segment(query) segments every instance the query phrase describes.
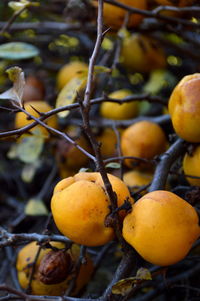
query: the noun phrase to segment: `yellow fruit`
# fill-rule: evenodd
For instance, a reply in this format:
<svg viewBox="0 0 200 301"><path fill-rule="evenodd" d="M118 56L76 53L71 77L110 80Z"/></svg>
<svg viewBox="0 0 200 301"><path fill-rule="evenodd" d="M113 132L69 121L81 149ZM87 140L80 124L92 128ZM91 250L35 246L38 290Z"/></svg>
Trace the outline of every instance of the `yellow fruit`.
<svg viewBox="0 0 200 301"><path fill-rule="evenodd" d="M198 238L200 234L199 220L196 211L191 205L181 198L171 192L159 190L149 193L145 195L134 204L132 212L125 217L123 224L123 236L126 241L135 248L138 253L147 261L155 265L165 266L173 264L183 259L187 255L193 244Z"/></svg>
<svg viewBox="0 0 200 301"><path fill-rule="evenodd" d="M104 8L103 12L105 25L109 26L113 29L118 29L123 25L127 11L123 9L116 6L110 4L104 3ZM143 9L147 9L147 7L146 0L119 0L118 2L129 6L134 8ZM139 14L131 14L129 20L127 27L132 27L136 26L140 24L144 17L143 15Z"/></svg>
<svg viewBox="0 0 200 301"><path fill-rule="evenodd" d="M166 67L166 58L165 54L163 50L160 46L157 41L143 35L135 33L129 37L124 38L122 45L121 54L121 63L126 67L128 71L133 72L140 72L144 73L149 72L156 69L161 69Z"/></svg>
<svg viewBox="0 0 200 301"><path fill-rule="evenodd" d="M194 0L180 0L176 1L170 0L156 0L154 1L161 5L166 5L170 6L183 7L188 6L192 4L193 4Z"/></svg>
<svg viewBox="0 0 200 301"><path fill-rule="evenodd" d="M160 126L152 122L146 121L140 121L128 127L123 133L121 139L121 144L122 154L125 156L132 156L147 159L152 159L156 156L164 152L167 146L167 141L164 132ZM124 163L129 167L131 167L137 162L141 162L131 159L125 159Z"/></svg>
<svg viewBox="0 0 200 301"><path fill-rule="evenodd" d="M107 158L115 155L116 154L116 150L117 138L115 132L110 128L107 128L103 129L102 133L96 137L97 141L101 143L101 153L103 157L103 158Z"/></svg>
<svg viewBox="0 0 200 301"><path fill-rule="evenodd" d="M31 283L31 294L38 295L59 296L63 294L67 288L70 280L73 276L73 271L69 272L65 280L59 283L53 284L44 284L39 278L39 271L40 265L45 256L52 250L49 249L42 249L37 260L33 279ZM17 259L16 266L18 275L18 279L20 284L23 289L27 289L28 287L31 270L31 265L34 261L39 247L35 242L31 242L21 249L18 254ZM72 294L77 294L82 287L87 284L92 274L93 270L93 264L89 256L87 254L87 260L86 264L81 266L80 271L76 280L76 287ZM69 262L69 264L74 264L78 260L80 252L80 247L76 245L72 245L72 249L66 252L71 256L72 262ZM50 242L52 246L61 249L65 247L64 243L54 242ZM54 273L55 268L55 264L52 269L48 275Z"/></svg>
<svg viewBox="0 0 200 301"><path fill-rule="evenodd" d="M100 112L103 117L106 118L117 120L117 119L120 120L132 118L136 116L138 112L138 103L134 101L130 102L129 102L121 104L109 102L103 102L100 107ZM114 92L109 95L110 98L117 99L122 99L126 97L131 95L132 93L131 91L124 89L123 90L119 90Z"/></svg>
<svg viewBox="0 0 200 301"><path fill-rule="evenodd" d="M63 66L59 71L57 77L57 86L60 91L72 78L77 77L80 75L81 77L83 74L83 73L88 71L88 66L86 63L79 61L73 61Z"/></svg>
<svg viewBox="0 0 200 301"><path fill-rule="evenodd" d="M183 78L177 85L174 89L170 97L168 106L169 110L169 114L171 115L172 122L175 132L182 138L187 141L192 142L200 142L200 73L195 73L197 74L188 75Z"/></svg>
<svg viewBox="0 0 200 301"><path fill-rule="evenodd" d="M123 174L123 180L127 186L131 187L132 192L133 191L138 189L142 186L145 186L151 183L153 176L151 173L143 172L141 172L133 170L134 171L129 171ZM145 189L144 194L146 191Z"/></svg>
<svg viewBox="0 0 200 301"><path fill-rule="evenodd" d="M96 172L89 173L81 172L72 177L66 178L59 182L55 187L53 196L51 202L51 208L54 220L61 233L62 233L76 243L88 246L98 246L106 243L114 238L114 233L113 228L105 226L105 220L110 211L109 207L110 203L108 196L105 191L104 185L100 173ZM127 187L120 179L112 175L108 174L109 179L113 189L117 195L118 206L122 205L126 199L132 200Z"/></svg>
<svg viewBox="0 0 200 301"><path fill-rule="evenodd" d="M200 177L200 146L197 146L194 151L192 155L190 155L186 153L184 157L183 164L183 169L185 174L188 175L199 177ZM191 177L186 177L187 181L192 185L196 186L200 186L200 179L190 178Z"/></svg>
<svg viewBox="0 0 200 301"><path fill-rule="evenodd" d="M38 119L41 116L31 107L33 107L39 112L44 113L49 111L53 109L49 104L44 101L30 101L32 102L27 102L24 104L25 110ZM22 112L20 112L16 114L15 121L15 126L16 128L20 128L32 123L34 121L28 119L26 114ZM57 128L57 117L54 115L44 121L45 123L51 127L56 128ZM43 127L40 125L36 125L47 138L49 135L48 131ZM34 126L33 130L35 128Z"/></svg>

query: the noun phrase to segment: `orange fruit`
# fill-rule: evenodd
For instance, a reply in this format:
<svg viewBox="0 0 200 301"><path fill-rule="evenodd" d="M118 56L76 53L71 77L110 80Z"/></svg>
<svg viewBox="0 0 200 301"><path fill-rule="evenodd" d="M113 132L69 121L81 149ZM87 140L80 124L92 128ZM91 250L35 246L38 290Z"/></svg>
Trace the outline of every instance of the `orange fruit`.
<svg viewBox="0 0 200 301"><path fill-rule="evenodd" d="M193 244L198 238L200 234L199 219L196 210L187 202L173 193L161 190L159 191L154 191L145 195L141 198L133 205L132 210L125 218L123 224L123 237L145 260L153 264L164 266L174 264L182 259L187 255Z"/></svg>
<svg viewBox="0 0 200 301"><path fill-rule="evenodd" d="M200 164L199 166L200 158L200 146L197 146L194 151L192 155L188 155L190 154L186 153L183 160L183 170L186 175L197 176L195 177L200 177ZM200 186L200 179L188 177L186 177L187 181L192 185L196 186Z"/></svg>
<svg viewBox="0 0 200 301"><path fill-rule="evenodd" d="M51 249L41 249L39 256L36 262L34 275L33 279L31 283L31 294L38 295L58 296L63 295L69 285L69 281L73 276L73 271L69 269L69 273L63 281L53 284L46 284L42 282L39 276L39 271L41 263L45 256L51 252ZM34 261L39 248L36 242L31 242L22 248L19 252L17 258L16 266L18 278L20 284L23 289L27 289L28 287L31 270L31 266ZM92 274L93 270L93 264L88 254L87 255L87 260L86 264L81 265L80 271L76 280L76 287L72 294L77 294L82 287L87 284ZM71 249L66 252L71 256L72 262L68 262L74 265L77 260L78 260L80 252L80 247L74 244ZM63 243L57 242L50 242L52 246L62 250L65 246ZM56 268L55 263L52 267L52 271L50 270L48 271L48 275L52 275L57 267Z"/></svg>
<svg viewBox="0 0 200 301"><path fill-rule="evenodd" d="M125 37L122 43L121 55L120 59L123 66L124 65L128 71L133 72L138 72L147 73L153 70L158 69L162 69L166 67L166 56L163 49L157 41L144 35L139 34L135 33L128 37Z"/></svg>
<svg viewBox="0 0 200 301"><path fill-rule="evenodd" d="M120 28L122 25L124 21L127 11L119 7L106 3L104 3L104 8L103 12L105 25L110 27L115 30ZM119 0L118 2L129 6L133 8L142 9L147 9L147 7L146 0ZM144 17L143 15L139 14L131 14L129 20L127 27L134 27L140 24Z"/></svg>
<svg viewBox="0 0 200 301"><path fill-rule="evenodd" d="M112 102L108 102L104 101L100 106L100 113L102 117L110 119L119 120L128 119L132 118L136 116L138 112L138 104L136 101L128 102L121 104ZM115 99L122 99L126 97L131 95L133 93L129 90L123 89L122 90L118 90L110 94L109 97Z"/></svg>
<svg viewBox="0 0 200 301"><path fill-rule="evenodd" d="M121 137L121 144L122 154L125 156L132 156L145 159L152 159L156 156L164 152L167 146L167 141L164 132L160 126L152 122L146 121L140 121L128 127L123 133ZM135 162L140 162L133 159L125 159L124 163L131 168Z"/></svg>
<svg viewBox="0 0 200 301"><path fill-rule="evenodd" d="M41 101L31 101L27 102L24 104L25 110L35 117L38 118L41 116L32 108L35 108L38 112L45 113L53 109L49 104L44 101L40 100ZM22 112L20 112L16 114L15 121L15 126L16 128L20 128L32 123L34 120L31 119L29 120L26 114ZM51 127L56 128L57 128L57 118L55 114L44 121L45 123ZM49 132L43 127L41 125L37 125L37 129L38 127L44 135L44 136L48 137L49 136ZM35 128L34 126L33 130Z"/></svg>
<svg viewBox="0 0 200 301"><path fill-rule="evenodd" d="M87 72L88 70L88 66L86 63L79 61L73 61L64 65L59 71L57 77L57 84L58 90L61 90L72 78L82 76L84 72Z"/></svg>
<svg viewBox="0 0 200 301"><path fill-rule="evenodd" d="M88 246L98 246L106 243L114 238L114 232L113 228L105 226L105 220L110 212L110 202L103 183L100 173L96 172L80 172L73 176L62 180L55 187L52 199L51 200L51 208L53 217L56 224L61 233L62 233L76 243ZM111 183L113 189L116 193L117 197L118 206L122 205L126 199L132 200L127 186L118 178L112 175L108 174L108 177ZM122 217L125 214L121 212Z"/></svg>
<svg viewBox="0 0 200 301"><path fill-rule="evenodd" d="M168 106L171 117L172 122L175 132L182 138L187 141L192 142L200 142L200 82L200 73L196 73L194 74L185 76L177 85L174 89L170 97Z"/></svg>

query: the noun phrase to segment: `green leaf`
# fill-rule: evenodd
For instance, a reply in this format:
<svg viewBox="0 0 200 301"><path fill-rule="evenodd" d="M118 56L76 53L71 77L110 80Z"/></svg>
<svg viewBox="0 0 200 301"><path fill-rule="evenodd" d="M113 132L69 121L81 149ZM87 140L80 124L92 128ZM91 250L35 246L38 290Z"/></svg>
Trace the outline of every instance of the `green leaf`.
<svg viewBox="0 0 200 301"><path fill-rule="evenodd" d="M150 77L147 83L144 87L144 92L150 93L155 95L156 94L166 87L172 87L173 84L175 84L175 78L173 74L166 70L162 70L158 69L160 70L155 70L151 72Z"/></svg>
<svg viewBox="0 0 200 301"><path fill-rule="evenodd" d="M118 169L119 169L121 165L119 163L113 162L108 163L105 167L107 168Z"/></svg>
<svg viewBox="0 0 200 301"><path fill-rule="evenodd" d="M11 43L7 43L0 45L0 58L6 59L17 60L28 59L36 56L39 55L39 49L34 46L30 44L21 42L9 42Z"/></svg>
<svg viewBox="0 0 200 301"><path fill-rule="evenodd" d="M87 77L85 76L81 77L81 76L77 77L74 77L71 81L66 84L60 92L57 98L56 103L56 108L57 108L71 104L75 102L77 98L77 95L82 95L87 83ZM66 117L69 113L71 111L64 111L59 113L58 112L58 116L62 118Z"/></svg>
<svg viewBox="0 0 200 301"><path fill-rule="evenodd" d="M139 269L138 270L136 274L136 278L139 280L152 280L152 277L150 271L147 269L142 267Z"/></svg>
<svg viewBox="0 0 200 301"><path fill-rule="evenodd" d="M38 167L40 166L40 162L41 161L37 160L35 162L31 164L27 164L23 167L21 175L22 180L26 183L31 183L34 177Z"/></svg>
<svg viewBox="0 0 200 301"><path fill-rule="evenodd" d="M8 4L8 6L14 10L14 11L18 11L29 6L30 4L30 2L25 0L20 0L22 1L10 1Z"/></svg>
<svg viewBox="0 0 200 301"><path fill-rule="evenodd" d="M17 146L17 156L22 162L27 163L32 163L36 161L39 157L42 151L44 143L44 136L41 134L41 130L38 128L33 131L33 135L24 135L21 140ZM35 134L39 132L40 132L40 134Z"/></svg>
<svg viewBox="0 0 200 301"><path fill-rule="evenodd" d="M82 168L77 172L91 172L93 171L89 168Z"/></svg>
<svg viewBox="0 0 200 301"><path fill-rule="evenodd" d="M109 68L105 66L94 66L94 73L95 75L103 73L111 73L112 70Z"/></svg>
<svg viewBox="0 0 200 301"><path fill-rule="evenodd" d="M16 66L8 69L6 71L8 74L9 78L13 83L13 87L6 91L1 94L0 95L0 99L8 99L21 106L21 107L23 106L22 101L23 94L25 85L24 73L21 68L20 68Z"/></svg>
<svg viewBox="0 0 200 301"><path fill-rule="evenodd" d="M115 294L124 296L128 294L131 290L133 286L137 281L134 276L129 278L123 279L119 281L114 285L113 285L112 289L112 293Z"/></svg>
<svg viewBox="0 0 200 301"><path fill-rule="evenodd" d="M44 215L48 215L48 211L45 205L42 200L36 199L30 199L27 204L25 208L25 214L28 215L35 216Z"/></svg>

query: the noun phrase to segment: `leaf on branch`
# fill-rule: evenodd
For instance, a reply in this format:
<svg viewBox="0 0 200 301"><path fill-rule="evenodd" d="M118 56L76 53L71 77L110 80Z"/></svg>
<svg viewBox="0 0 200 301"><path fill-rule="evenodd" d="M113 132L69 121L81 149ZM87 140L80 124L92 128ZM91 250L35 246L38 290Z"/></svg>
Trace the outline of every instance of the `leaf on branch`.
<svg viewBox="0 0 200 301"><path fill-rule="evenodd" d="M28 59L39 55L39 51L38 48L30 44L21 42L9 42L11 43L6 43L1 45L0 48L0 58L6 59L17 60Z"/></svg>
<svg viewBox="0 0 200 301"><path fill-rule="evenodd" d="M14 10L16 12L17 12L26 8L33 6L38 6L41 4L38 2L32 2L25 0L22 0L18 1L10 1L8 4L8 6Z"/></svg>
<svg viewBox="0 0 200 301"><path fill-rule="evenodd" d="M17 153L17 158L21 160L22 162L27 163L34 163L39 157L42 151L44 143L44 137L42 134L40 129L38 128L37 128L32 131L33 135L23 135L18 145L17 146L16 155Z"/></svg>
<svg viewBox="0 0 200 301"><path fill-rule="evenodd" d="M145 268L140 268L137 272L135 277L131 277L118 281L112 288L112 293L114 294L118 294L124 296L125 296L130 292L134 285L135 284L142 280L152 280L151 274L149 270Z"/></svg>
<svg viewBox="0 0 200 301"><path fill-rule="evenodd" d="M35 216L44 215L48 215L48 211L43 201L38 199L30 199L26 205L25 208L25 214L28 215Z"/></svg>
<svg viewBox="0 0 200 301"><path fill-rule="evenodd" d="M150 271L147 269L142 267L139 269L138 270L136 274L136 279L139 280L152 280L152 277Z"/></svg>
<svg viewBox="0 0 200 301"><path fill-rule="evenodd" d="M75 102L77 98L77 94L80 97L84 96L83 95L83 91L85 90L87 82L87 77L85 76L81 77L76 77L66 84L60 92L57 98L56 103L56 108L58 108L71 104ZM70 111L66 111L68 110L58 113L58 116L62 118L67 117Z"/></svg>
<svg viewBox="0 0 200 301"><path fill-rule="evenodd" d="M150 93L154 95L155 95L160 92L163 88L169 87L173 87L175 83L175 78L173 75L173 74L166 70L155 70L151 72L150 77L150 78L147 83L144 87L144 92Z"/></svg>
<svg viewBox="0 0 200 301"><path fill-rule="evenodd" d="M105 166L106 168L119 169L120 168L120 164L115 162L111 162L109 163Z"/></svg>
<svg viewBox="0 0 200 301"><path fill-rule="evenodd" d="M12 101L18 105L23 106L22 104L22 100L25 84L24 73L21 68L17 67L12 67L6 70L6 71L8 74L9 78L13 83L13 87L6 91L1 94L0 95L0 99L8 99Z"/></svg>
<svg viewBox="0 0 200 301"><path fill-rule="evenodd" d="M86 168L82 167L78 172L92 172L92 169L88 168Z"/></svg>
<svg viewBox="0 0 200 301"><path fill-rule="evenodd" d="M97 75L103 73L111 73L112 71L112 69L105 66L99 66L101 65L97 66L94 66L94 74Z"/></svg>

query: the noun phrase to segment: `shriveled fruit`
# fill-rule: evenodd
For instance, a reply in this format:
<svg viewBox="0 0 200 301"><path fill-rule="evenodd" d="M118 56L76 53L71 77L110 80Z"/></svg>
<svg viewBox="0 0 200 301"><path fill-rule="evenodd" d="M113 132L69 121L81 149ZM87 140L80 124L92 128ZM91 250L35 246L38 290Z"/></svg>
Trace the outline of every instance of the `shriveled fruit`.
<svg viewBox="0 0 200 301"><path fill-rule="evenodd" d="M81 244L88 246L98 246L106 243L114 238L114 232L113 228L105 226L105 220L110 212L109 208L110 204L109 198L106 192L100 173L96 172L89 173L85 172L81 172L73 176L62 180L55 186L54 193L51 202L51 207L54 220L59 230L66 236L75 242ZM111 183L113 189L116 193L117 197L118 206L122 205L127 198L132 202L127 186L118 178L112 175L108 174L108 177ZM121 212L121 216L124 216L125 212Z"/></svg>
<svg viewBox="0 0 200 301"><path fill-rule="evenodd" d="M145 195L134 204L132 208L132 212L125 217L123 224L123 237L145 260L153 264L164 266L174 264L183 259L188 253L191 248L193 243L197 240L200 235L199 219L196 210L187 202L173 193L161 190L159 191L154 191Z"/></svg>
<svg viewBox="0 0 200 301"><path fill-rule="evenodd" d="M199 180L198 178L186 177L187 181L192 185L196 186L200 186L200 163L199 165L200 159L200 146L197 146L191 155L186 153L183 160L183 170L186 175L195 176L195 177L199 177Z"/></svg>
<svg viewBox="0 0 200 301"><path fill-rule="evenodd" d="M23 102L32 101L40 100L44 98L45 94L44 96L44 86L42 82L35 76L28 76L26 80L26 83L24 88L23 97Z"/></svg>
<svg viewBox="0 0 200 301"><path fill-rule="evenodd" d="M122 152L124 156L131 156L146 159L153 159L153 157L160 154L165 151L167 145L167 141L164 132L160 126L152 122L146 121L140 121L128 127L123 133L121 139L121 146ZM135 162L140 162L133 159L125 159L125 163L128 167L132 167Z"/></svg>
<svg viewBox="0 0 200 301"><path fill-rule="evenodd" d="M194 74L185 76L177 85L174 89L170 97L168 106L169 110L169 114L171 115L172 122L175 132L182 138L187 141L192 142L200 142L200 82L200 73L196 73Z"/></svg>
<svg viewBox="0 0 200 301"><path fill-rule="evenodd" d="M73 276L73 267L76 261L78 260L80 252L80 247L74 244L71 249L67 251L66 255L59 253L58 255L57 252L63 252L63 250L55 251L50 250L52 249L42 249L40 252L36 262L33 278L31 282L31 294L37 295L41 295L58 296L63 294L67 288L69 284L70 280ZM35 242L31 242L22 248L19 252L17 258L16 266L18 278L20 284L23 289L28 289L29 279L32 269L32 265L36 257L39 247ZM81 266L78 276L76 280L76 287L71 295L77 294L82 287L87 284L92 274L93 270L93 265L92 261L87 254L86 260L86 264L82 265ZM52 246L62 250L66 246L62 243L56 242L50 242Z"/></svg>
<svg viewBox="0 0 200 301"><path fill-rule="evenodd" d="M119 120L132 118L136 116L138 112L138 104L135 100L131 102L126 102L122 104L111 102L103 102L100 107L100 112L103 117L116 120L118 119ZM122 90L118 90L110 94L109 97L115 99L122 99L126 97L131 95L133 93L129 90L123 89Z"/></svg>

